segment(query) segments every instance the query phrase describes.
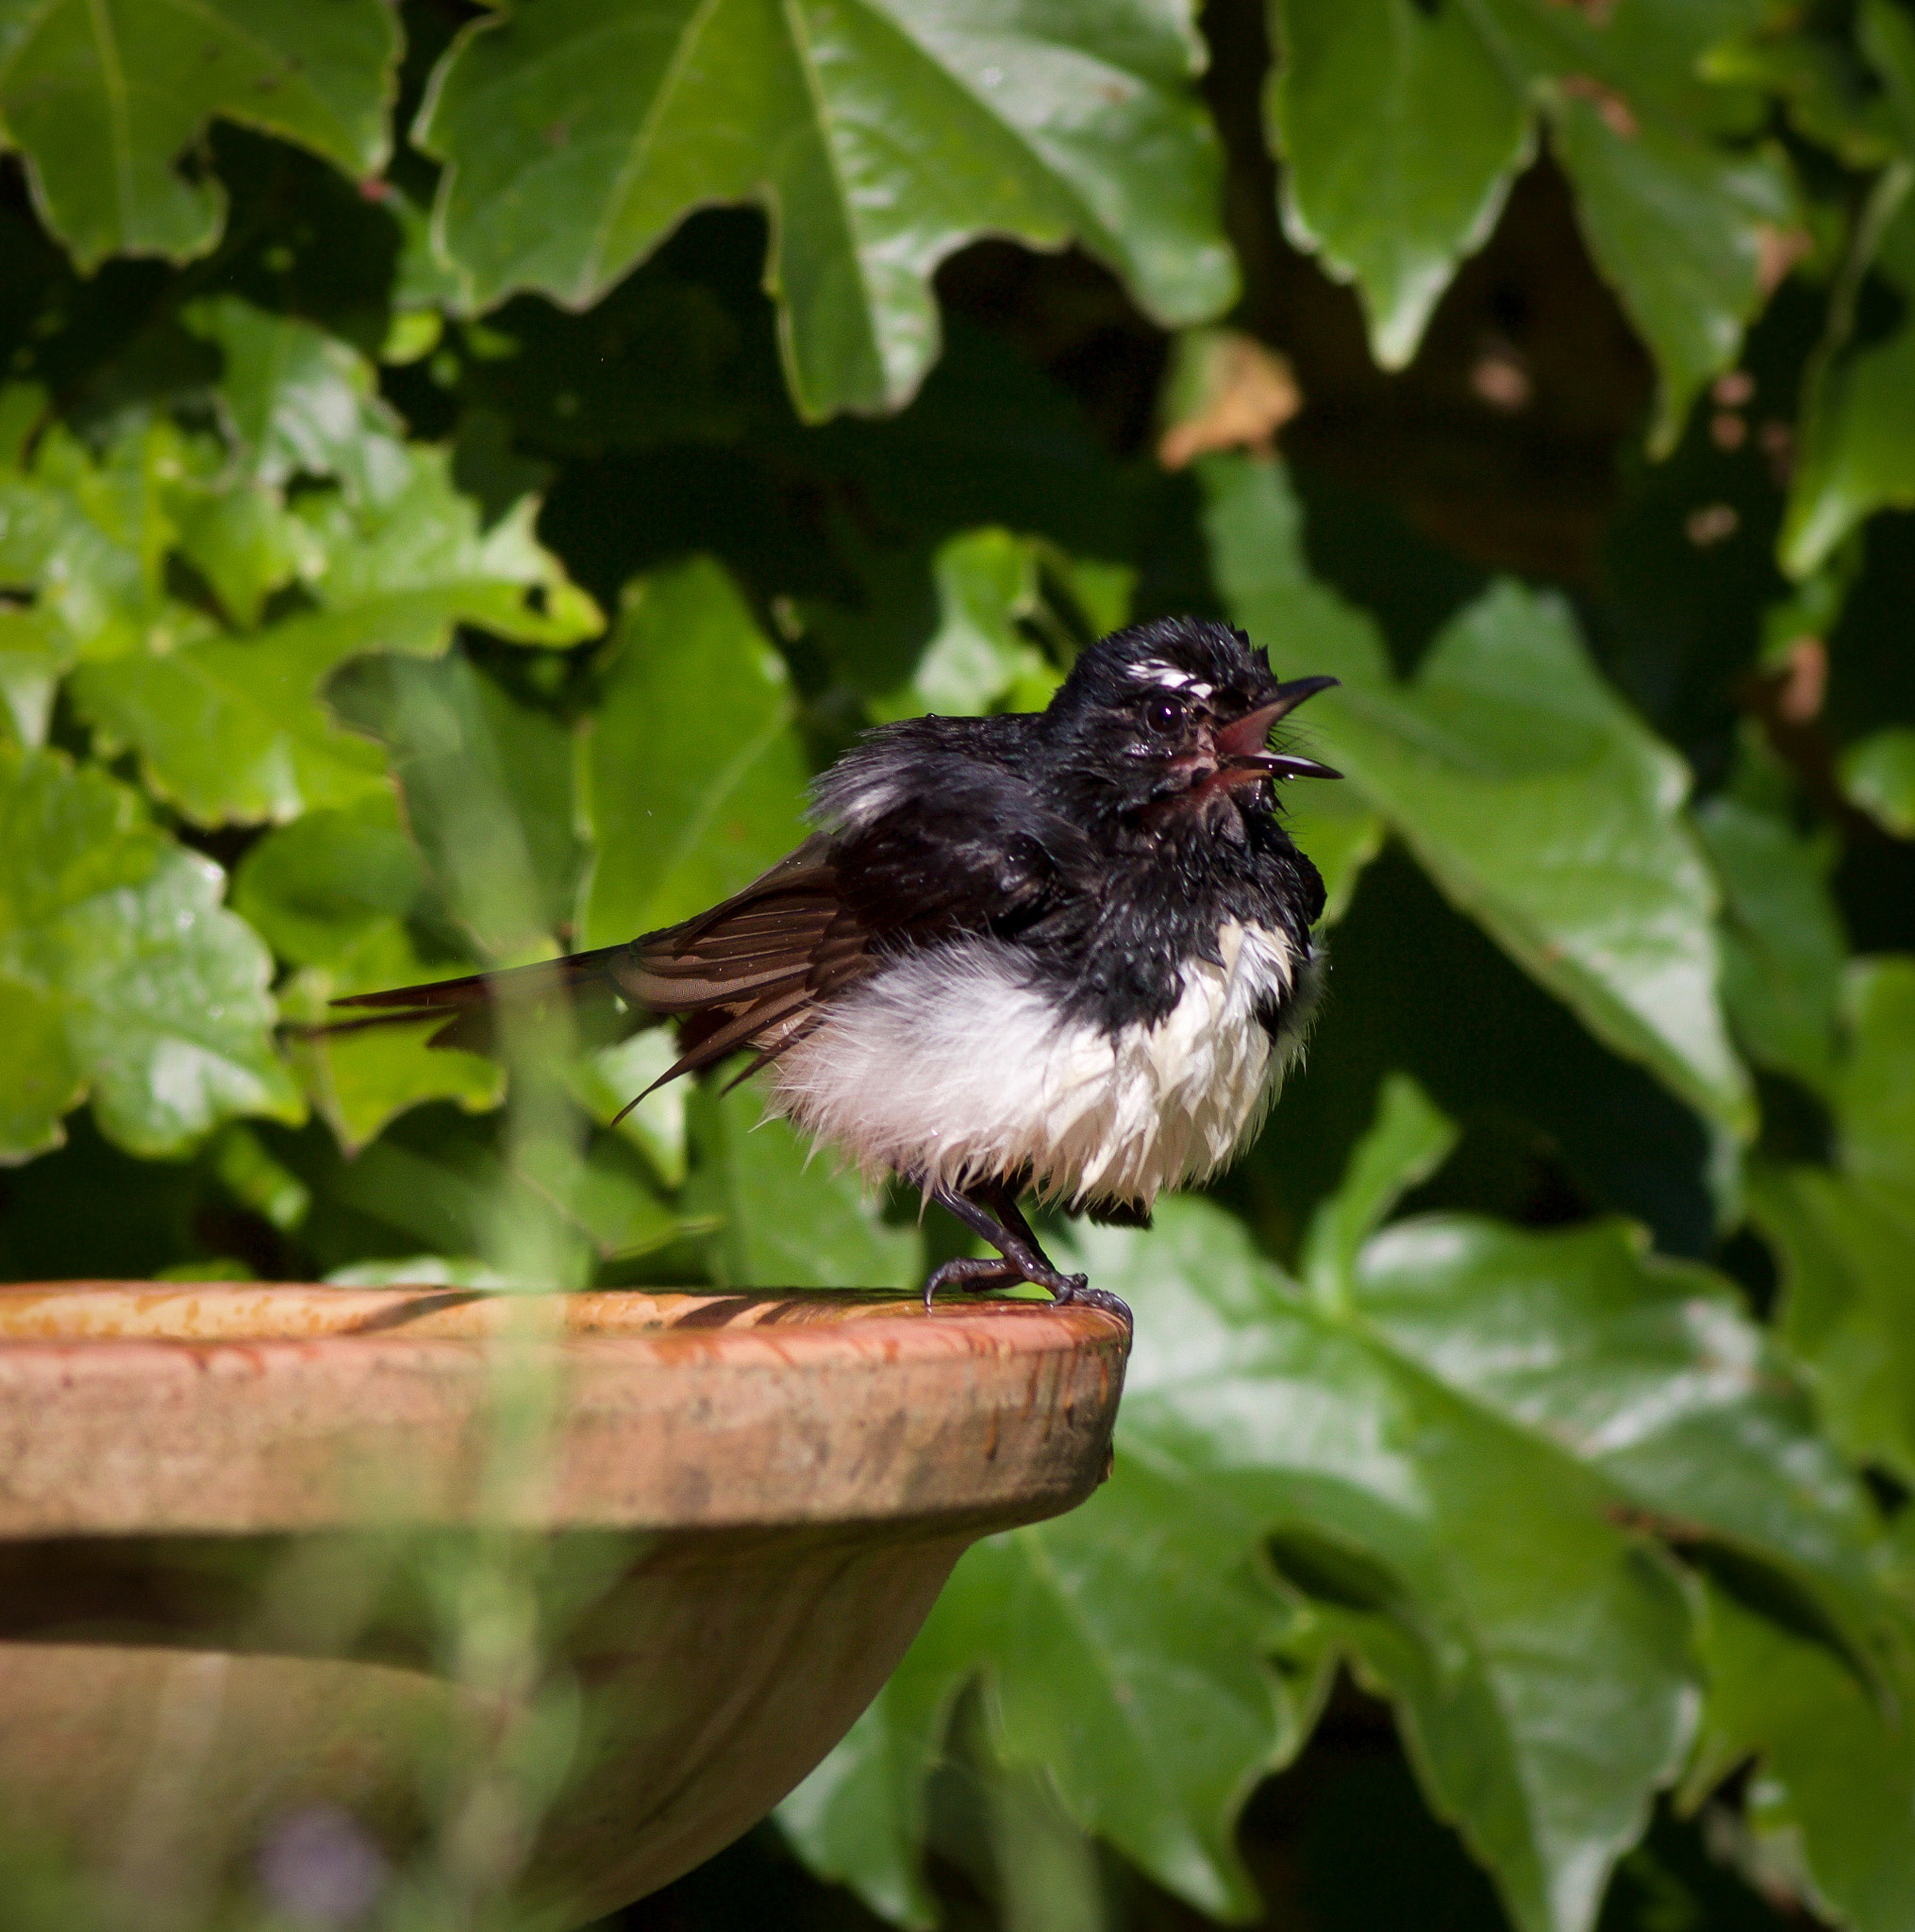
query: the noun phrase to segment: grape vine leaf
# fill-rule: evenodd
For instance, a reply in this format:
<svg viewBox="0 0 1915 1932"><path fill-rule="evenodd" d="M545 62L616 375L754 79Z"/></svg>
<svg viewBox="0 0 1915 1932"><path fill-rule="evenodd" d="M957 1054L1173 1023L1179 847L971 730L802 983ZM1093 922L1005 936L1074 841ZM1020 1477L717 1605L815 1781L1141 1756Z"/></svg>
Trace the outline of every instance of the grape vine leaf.
<svg viewBox="0 0 1915 1932"><path fill-rule="evenodd" d="M1775 150L1718 140L1720 132L1746 133L1733 91L1711 92L1699 76L1709 47L1761 20L1751 4L1578 8L1538 0L1456 0L1435 8L1406 0L1282 0L1276 16L1286 60L1272 82L1267 108L1273 142L1289 162L1282 188L1286 223L1298 244L1320 251L1330 273L1358 284L1376 357L1388 368L1406 364L1458 260L1486 238L1515 174L1533 151L1539 116L1576 194L1578 217L1592 255L1654 358L1659 380L1651 453L1670 453L1698 389L1736 358L1745 327L1765 295L1764 261L1796 208L1790 175Z"/></svg>
<svg viewBox="0 0 1915 1932"><path fill-rule="evenodd" d="M915 1863L927 1776L959 1690L980 1681L1007 1759L1043 1765L1073 1815L1205 1910L1242 1909L1229 1828L1254 1777L1298 1748L1337 1655L1393 1702L1425 1794L1489 1868L1522 1932L1579 1932L1592 1922L1610 1868L1684 1759L1695 1706L1689 1595L1651 1532L1739 1553L1747 1574L1790 1579L1869 1643L1880 1624L1867 1502L1815 1429L1807 1406L1726 1284L1704 1269L1657 1261L1616 1222L1537 1235L1449 1214L1375 1226L1454 1143L1455 1129L1400 1078L1306 1243L1306 1284L1284 1278L1228 1215L1200 1200L1164 1203L1154 1233L1082 1229L1074 1260L1131 1302L1139 1319L1110 1484L1074 1516L991 1540L965 1557L921 1639L876 1706L779 1814L805 1855L891 1915L923 1924L925 1903ZM1230 1751L1188 1755L1192 1702ZM1196 1619L1184 1605L1192 1589L1224 1607Z"/></svg>
<svg viewBox="0 0 1915 1932"><path fill-rule="evenodd" d="M531 533L537 505L528 499L490 530L479 530L477 507L453 488L446 449L394 443L386 493L357 508L332 491L301 498L296 518L320 558L308 585L321 608L294 613L248 636L216 632L202 623L182 641L81 665L71 679L75 698L107 747L137 749L152 791L201 824L285 822L308 809L343 805L381 782L387 762L378 745L343 726L321 700L326 683L349 658L381 651L430 657L444 651L461 621L519 642L573 642L601 627L596 608Z"/></svg>
<svg viewBox="0 0 1915 1932"><path fill-rule="evenodd" d="M577 923L583 947L619 942L702 910L742 888L807 836L802 813L808 766L793 726L795 705L785 662L765 638L728 575L709 558L695 558L630 586L610 651L603 700L580 755L582 812L596 848Z"/></svg>
<svg viewBox="0 0 1915 1932"><path fill-rule="evenodd" d="M1269 83L1267 113L1274 146L1289 158L1280 188L1285 226L1296 245L1317 255L1333 276L1355 282L1364 301L1373 349L1381 367L1407 365L1459 261L1486 240L1534 140L1525 103L1460 6L1423 7L1415 0L1362 0L1337 8L1315 0L1284 0L1274 10L1282 54Z"/></svg>
<svg viewBox="0 0 1915 1932"><path fill-rule="evenodd" d="M356 176L376 174L389 152L388 114L395 91L401 31L395 11L378 0L206 0L191 8L150 0L18 0L0 16L0 136L23 153L35 204L45 224L88 272L113 252L158 254L178 261L204 253L215 243L225 221L225 194L211 172L182 167L215 118L240 123L306 146Z"/></svg>
<svg viewBox="0 0 1915 1932"><path fill-rule="evenodd" d="M1858 1675L1838 1650L1711 1579L1706 1585L1700 1645L1707 1687L1696 1757L1684 1785L1692 1804L1723 1777L1756 1760L1748 1785L1748 1824L1757 1849L1807 1891L1819 1918L1864 1932L1907 1932L1915 1923L1915 1736L1908 1714L1915 1687L1904 1680L1888 1696Z"/></svg>
<svg viewBox="0 0 1915 1932"><path fill-rule="evenodd" d="M1714 881L1680 810L1690 783L1685 761L1648 731L1595 672L1560 601L1501 581L1444 627L1412 681L1394 680L1374 625L1310 580L1301 558L1299 513L1280 468L1257 458L1217 456L1202 462L1213 570L1232 616L1298 671L1340 675L1344 687L1314 700L1307 723L1311 741L1408 846L1446 895L1614 1050L1644 1064L1705 1116L1741 1135L1754 1122L1748 1076L1730 1046L1719 999Z"/></svg>
<svg viewBox="0 0 1915 1932"><path fill-rule="evenodd" d="M807 1L780 11L741 0L708 5L549 0L469 23L436 71L414 138L443 162L434 236L485 306L518 289L538 289L573 307L590 306L699 205L758 201L771 217L767 282L780 303L780 334L791 391L805 417L900 408L937 355L938 319L928 279L941 260L980 234L1006 234L1044 248L1076 241L1121 274L1147 312L1168 325L1207 319L1233 298L1236 272L1219 224L1219 147L1190 84L1204 58L1189 8L1178 0L1126 0L1116 8L1046 7L1023 0L977 16L899 0Z"/></svg>
<svg viewBox="0 0 1915 1932"><path fill-rule="evenodd" d="M100 1128L116 1144L145 1158L178 1154L227 1118L249 1113L297 1121L303 1111L296 1087L273 1048L269 956L251 929L221 905L225 876L211 861L180 848L151 823L138 796L94 769L74 770L58 753L0 747L0 994L8 1048L0 1086L0 1158L19 1159L61 1143L60 1118L90 1093Z"/></svg>

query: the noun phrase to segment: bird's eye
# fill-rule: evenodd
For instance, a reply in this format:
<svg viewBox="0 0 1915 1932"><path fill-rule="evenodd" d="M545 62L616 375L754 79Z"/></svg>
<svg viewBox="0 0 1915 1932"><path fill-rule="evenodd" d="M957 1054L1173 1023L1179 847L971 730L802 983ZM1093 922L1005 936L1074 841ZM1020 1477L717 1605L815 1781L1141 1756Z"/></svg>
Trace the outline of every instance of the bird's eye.
<svg viewBox="0 0 1915 1932"><path fill-rule="evenodd" d="M1149 700L1143 707L1143 718L1146 727L1153 733L1159 736L1168 735L1177 730L1185 721L1185 709L1182 705L1168 697Z"/></svg>

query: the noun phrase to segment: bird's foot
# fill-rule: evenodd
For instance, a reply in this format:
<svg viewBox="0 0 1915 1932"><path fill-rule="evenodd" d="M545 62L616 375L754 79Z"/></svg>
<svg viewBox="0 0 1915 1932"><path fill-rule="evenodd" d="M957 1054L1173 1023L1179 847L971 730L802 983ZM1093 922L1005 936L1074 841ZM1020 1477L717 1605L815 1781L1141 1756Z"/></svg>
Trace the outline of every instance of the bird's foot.
<svg viewBox="0 0 1915 1932"><path fill-rule="evenodd" d="M1097 1308L1114 1315L1130 1326L1134 1326L1134 1317L1127 1304L1120 1297L1110 1291L1090 1288L1086 1274L1077 1274L1058 1277L1058 1285L1042 1284L1051 1288L1055 1305L1076 1305Z"/></svg>
<svg viewBox="0 0 1915 1932"><path fill-rule="evenodd" d="M981 1292L991 1289L1015 1285L1025 1278L1022 1270L999 1257L983 1258L960 1257L943 1261L926 1279L924 1290L924 1306L929 1311L935 1295L942 1289L957 1288L968 1292Z"/></svg>

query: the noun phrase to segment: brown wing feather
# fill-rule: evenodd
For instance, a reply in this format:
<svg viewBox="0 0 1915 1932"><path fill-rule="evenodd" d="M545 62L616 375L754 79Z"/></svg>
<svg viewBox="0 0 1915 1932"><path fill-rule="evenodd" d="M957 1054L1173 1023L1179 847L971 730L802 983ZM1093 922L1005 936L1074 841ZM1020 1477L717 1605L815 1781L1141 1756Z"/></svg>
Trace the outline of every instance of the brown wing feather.
<svg viewBox="0 0 1915 1932"><path fill-rule="evenodd" d="M715 1064L741 1046L755 1052L754 1070L774 1058L810 1024L819 1002L876 967L869 927L842 903L827 838L813 839L735 897L678 925L642 936L609 963L609 976L624 996L650 1011L681 1018L680 1056L658 1084Z"/></svg>

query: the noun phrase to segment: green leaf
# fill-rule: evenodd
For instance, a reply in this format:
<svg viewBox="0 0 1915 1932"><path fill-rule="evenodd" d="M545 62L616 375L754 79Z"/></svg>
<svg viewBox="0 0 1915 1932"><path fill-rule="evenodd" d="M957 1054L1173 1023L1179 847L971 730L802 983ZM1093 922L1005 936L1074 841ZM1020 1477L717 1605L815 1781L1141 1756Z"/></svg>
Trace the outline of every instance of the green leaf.
<svg viewBox="0 0 1915 1932"><path fill-rule="evenodd" d="M1340 675L1345 687L1313 701L1307 720L1311 741L1408 846L1445 894L1612 1049L1646 1065L1704 1115L1743 1134L1754 1117L1746 1075L1730 1048L1718 1000L1713 881L1681 817L1690 774L1682 758L1648 732L1593 670L1561 602L1502 581L1443 629L1410 683L1393 682L1374 626L1308 580L1301 558L1297 512L1280 470L1248 458L1210 458L1203 467L1214 574L1233 616L1257 638L1295 652L1294 670Z"/></svg>
<svg viewBox="0 0 1915 1932"><path fill-rule="evenodd" d="M1538 1235L1470 1216L1433 1216L1403 1222L1370 1242L1355 1274L1354 1305L1365 1324L1452 1388L1602 1472L1667 1534L1690 1539L1703 1534L1788 1574L1844 1621L1859 1619L1871 1585L1867 1555L1876 1525L1860 1488L1818 1431L1813 1411L1732 1288L1708 1270L1651 1256L1641 1232L1615 1221Z"/></svg>
<svg viewBox="0 0 1915 1932"><path fill-rule="evenodd" d="M253 639L205 638L163 655L131 655L77 668L71 680L72 695L107 755L136 747L148 788L199 824L285 822L308 809L344 805L382 785L388 762L380 746L341 726L319 701L320 690L341 662L339 629L292 621Z"/></svg>
<svg viewBox="0 0 1915 1932"><path fill-rule="evenodd" d="M712 1249L713 1268L723 1286L744 1288L883 1288L915 1293L924 1275L923 1241L916 1226L891 1227L855 1174L830 1172L785 1121L764 1115L762 1092L753 1084L721 1095L708 1088L700 1088L688 1108L699 1162L681 1197L687 1211L722 1225Z"/></svg>
<svg viewBox="0 0 1915 1932"><path fill-rule="evenodd" d="M232 905L285 960L344 970L361 946L382 929L403 923L418 905L425 884L425 869L416 849L402 828L392 791L381 788L346 809L314 811L265 836L250 847L233 876Z"/></svg>
<svg viewBox="0 0 1915 1932"><path fill-rule="evenodd" d="M1915 330L1905 320L1885 337L1811 371L1805 387L1801 454L1792 477L1777 551L1781 565L1791 577L1807 577L1819 568L1855 528L1880 508L1915 506ZM1915 290L1915 198L1909 195L1915 169L1906 158L1883 172L1855 249L1862 267L1873 252L1876 265L1906 301Z"/></svg>
<svg viewBox="0 0 1915 1932"><path fill-rule="evenodd" d="M1840 761L1840 774L1843 791L1849 802L1898 839L1915 839L1915 727L1890 726L1876 732L1846 750Z"/></svg>
<svg viewBox="0 0 1915 1932"><path fill-rule="evenodd" d="M489 528L481 530L478 506L455 487L450 448L408 443L393 470L380 475L378 491L360 507L324 491L302 497L298 503L329 558L324 576L312 587L324 609L294 621L338 640L341 653L377 648L431 656L445 649L456 623L469 624L505 640L529 644L565 645L594 636L603 628L603 617L590 596L568 579L558 559L537 541L534 529L539 505L524 498Z"/></svg>
<svg viewBox="0 0 1915 1932"><path fill-rule="evenodd" d="M1598 102L1574 96L1561 103L1555 124L1555 150L1575 185L1579 221L1594 259L1656 359L1658 379L1656 413L1648 440L1652 456L1667 456L1679 441L1691 401L1708 380L1736 362L1747 325L1762 303L1763 232L1788 225L1793 195L1782 164L1770 154L1730 151L1690 130L1649 119L1624 131Z"/></svg>
<svg viewBox="0 0 1915 1932"><path fill-rule="evenodd" d="M1738 1038L1753 1061L1792 1075L1816 1091L1826 1091L1834 1076L1837 1042L1837 1010L1847 943L1825 880L1832 856L1825 843L1800 836L1783 814L1724 793L1710 800L1696 812L1696 822L1724 890L1723 992Z"/></svg>
<svg viewBox="0 0 1915 1932"><path fill-rule="evenodd" d="M137 796L93 770L74 771L58 754L0 749L0 1000L8 1049L0 1086L0 1158L19 1159L61 1142L60 1118L91 1091L100 1128L117 1144L145 1158L177 1154L225 1119L244 1113L299 1119L299 1095L271 1043L270 960L253 933L220 905L225 876L210 861L178 848L148 822Z"/></svg>
<svg viewBox="0 0 1915 1932"><path fill-rule="evenodd" d="M1807 1880L1808 1902L1823 1920L1866 1932L1908 1932L1915 1924L1915 1730L1911 1730L1909 1684L1888 1702L1856 1675L1838 1653L1710 1584L1700 1643L1708 1689L1690 1790L1697 1793L1753 1757L1758 1761L1748 1786L1747 1819L1759 1850L1783 1875Z"/></svg>
<svg viewBox="0 0 1915 1932"><path fill-rule="evenodd" d="M331 1128L341 1150L350 1157L371 1144L393 1120L415 1107L433 1101L449 1100L468 1113L487 1113L505 1098L505 1070L497 1061L470 1053L429 1046L430 1028L397 1024L348 1032L301 1031L288 1039L289 1057L312 1105ZM396 927L383 927L361 943L338 969L312 968L300 973L280 993L287 1018L309 1029L322 1029L340 1019L327 1002L344 994L453 976L466 968L426 962Z"/></svg>
<svg viewBox="0 0 1915 1932"><path fill-rule="evenodd" d="M1147 1872L1207 1911L1240 1918L1255 1910L1257 1897L1235 1852L1233 1823L1255 1780L1295 1755L1328 1682L1317 1670L1280 1674L1263 1659L1298 1618L1252 1569L1245 1529L1234 1511L1207 1510L1200 1489L1125 1453L1096 1497L1067 1517L988 1540L966 1554L898 1672L841 1745L778 1810L779 1822L817 1871L852 1885L873 1908L910 1926L936 1922L918 1867L925 1780L938 1766L958 1692L981 1675L995 1753L1011 1765L1041 1766L1075 1822L1107 1838Z"/></svg>
<svg viewBox="0 0 1915 1932"><path fill-rule="evenodd" d="M1374 355L1386 369L1403 368L1414 355L1431 312L1461 259L1486 241L1532 141L1526 104L1456 0L1433 8L1413 0L1279 0L1274 10L1281 55L1268 89L1267 120L1287 163L1281 189L1286 227L1295 244L1317 255L1333 277L1355 281L1363 298Z"/></svg>
<svg viewBox="0 0 1915 1932"><path fill-rule="evenodd" d="M1857 1178L1880 1189L1915 1219L1915 958L1887 957L1853 960L1845 982L1843 1006L1851 1043L1836 1093L1843 1168Z"/></svg>
<svg viewBox="0 0 1915 1932"><path fill-rule="evenodd" d="M552 934L569 919L584 859L574 824L572 739L564 724L543 708L518 701L461 655L433 664L390 659L355 690L348 702L391 746L411 831L444 906L468 933L479 959L536 956L552 951Z"/></svg>
<svg viewBox="0 0 1915 1932"><path fill-rule="evenodd" d="M220 349L223 367L218 391L240 474L252 482L281 488L296 476L336 477L354 503L386 497L405 484L408 459L397 444L398 420L378 399L374 366L346 343L296 317L268 313L234 296L220 296L189 305L179 318L189 329Z"/></svg>
<svg viewBox="0 0 1915 1932"><path fill-rule="evenodd" d="M937 352L938 324L928 278L941 260L981 233L1006 234L1048 248L1074 240L1123 275L1145 309L1166 325L1207 318L1234 295L1233 265L1219 226L1217 147L1189 83L1203 57L1187 11L1173 0L1137 0L1091 13L1019 2L989 16L942 15L926 8L808 3L781 12L752 0L658 6L548 1L469 25L437 71L415 139L446 163L435 213L436 234L485 306L516 288L539 289L575 308L591 305L699 205L755 200L774 216L767 280L781 301L780 331L791 389L806 417L898 407L911 395Z"/></svg>
<svg viewBox="0 0 1915 1932"><path fill-rule="evenodd" d="M387 494L358 511L327 493L293 520L328 561L311 587L326 608L289 617L250 637L197 636L161 651L150 635L148 650L82 666L72 680L75 700L108 749L136 748L149 787L200 824L284 822L310 809L344 805L379 785L386 773L381 748L340 724L320 699L325 686L345 660L378 650L427 656L443 652L461 620L522 642L562 643L591 634L599 625L597 609L530 534L536 507L528 500L489 533L478 532L476 507L453 491L446 450L396 444Z"/></svg>
<svg viewBox="0 0 1915 1932"><path fill-rule="evenodd" d="M191 10L158 0L13 0L0 18L0 117L8 142L23 151L37 209L85 271L114 252L159 254L182 260L211 248L224 222L225 195L208 170L190 177L179 165L216 118L237 122L302 144L357 175L376 174L389 151L386 118L395 87L400 41L397 16L378 0L205 0Z"/></svg>
<svg viewBox="0 0 1915 1932"><path fill-rule="evenodd" d="M424 899L427 874L416 848L401 828L393 794L381 788L344 809L313 812L268 834L250 848L236 875L232 903L282 958L304 969L282 992L282 1008L303 1027L289 1040L290 1056L310 1098L349 1155L369 1142L398 1114L428 1100L451 1099L469 1111L490 1110L504 1097L504 1073L494 1062L468 1053L428 1047L431 1028L386 1026L333 1033L314 1031L340 1018L326 1004L332 997L458 974L465 962L433 965L420 956L405 924Z"/></svg>
<svg viewBox="0 0 1915 1932"><path fill-rule="evenodd" d="M976 715L999 708L1042 709L1062 675L1022 628L1043 608L1039 562L1048 546L1002 529L985 528L949 539L936 551L932 565L940 609L939 627L918 660L908 687L875 700L869 708L877 721L924 714Z"/></svg>
<svg viewBox="0 0 1915 1932"><path fill-rule="evenodd" d="M1489 1867L1521 1932L1577 1932L1591 1922L1611 1863L1640 1831L1653 1790L1674 1774L1687 1740L1687 1613L1667 1568L1614 1522L1615 1489L1552 1441L1491 1412L1363 1320L1335 1316L1306 1300L1252 1252L1242 1228L1207 1203L1175 1200L1161 1209L1154 1236L1086 1230L1077 1260L1136 1307L1139 1326L1118 1440L1119 1461L1134 1456L1241 1514L1246 1533L1271 1533L1278 1563L1367 1677L1390 1695L1425 1793Z"/></svg>
<svg viewBox="0 0 1915 1932"><path fill-rule="evenodd" d="M1257 1910L1257 1893L1235 1853L1235 1820L1257 1782L1296 1755L1327 1686L1327 1674L1305 1670L1292 1687L1265 1659L1297 1620L1253 1567L1236 1511L1204 1511L1182 1469L1154 1470L1143 1454L1123 1450L1106 1490L1072 1515L987 1541L966 1558L947 1593L951 1611L989 1636L989 1686L999 1752L1010 1763L1044 1766L1067 1808L1082 1826L1105 1838L1158 1882L1214 1916L1244 1918Z"/></svg>
<svg viewBox="0 0 1915 1932"><path fill-rule="evenodd" d="M220 1132L210 1152L210 1169L223 1187L236 1199L285 1233L297 1228L305 1219L312 1203L311 1190L273 1155L258 1135L245 1126L234 1122Z"/></svg>
<svg viewBox="0 0 1915 1932"><path fill-rule="evenodd" d="M1781 1331L1818 1391L1834 1438L1857 1460L1880 1462L1907 1481L1915 1478L1915 960L1893 958L1852 961L1842 995L1848 1047L1830 1091L1838 1132L1836 1169L1758 1163L1750 1175L1750 1212L1779 1256L1783 1279Z"/></svg>
<svg viewBox="0 0 1915 1932"><path fill-rule="evenodd" d="M600 707L583 747L584 804L595 854L577 923L584 947L619 942L696 913L737 891L802 841L807 762L792 725L794 705L785 663L765 639L729 577L717 564L701 558L643 579L627 592Z"/></svg>
<svg viewBox="0 0 1915 1932"><path fill-rule="evenodd" d="M79 655L105 658L142 646L153 634L169 646L176 630L205 627L203 621L167 602L162 575L165 555L179 534L169 510L175 486L186 473L216 467L220 452L210 439L187 439L170 423L158 422L117 439L98 458L62 425L53 425L35 445L27 472L0 472L0 584L33 599L31 613L42 641L65 659Z"/></svg>
<svg viewBox="0 0 1915 1932"><path fill-rule="evenodd" d="M0 731L24 747L43 743L58 685L72 660L73 645L63 627L41 610L0 608Z"/></svg>
<svg viewBox="0 0 1915 1932"><path fill-rule="evenodd" d="M505 1165L490 1148L470 1141L447 1142L436 1155L425 1155L388 1138L375 1141L339 1169L328 1190L334 1198L427 1245L429 1250L455 1264L444 1278L543 1291L582 1288L591 1279L591 1245L566 1211L544 1191ZM515 1248L540 1257L536 1273L501 1266L474 1275L460 1261L481 1256L495 1240L501 1221L511 1224ZM405 1271L360 1270L351 1272L362 1285L384 1280L430 1278Z"/></svg>
<svg viewBox="0 0 1915 1932"><path fill-rule="evenodd" d="M550 1138L534 1139L519 1150L515 1168L520 1177L560 1211L590 1241L602 1261L627 1259L658 1250L689 1234L709 1231L710 1222L684 1222L653 1190L635 1155L615 1137L598 1136L585 1154L564 1141Z"/></svg>
<svg viewBox="0 0 1915 1932"><path fill-rule="evenodd" d="M1273 84L1269 116L1290 165L1283 185L1285 221L1298 245L1319 249L1330 273L1359 283L1378 359L1388 368L1407 363L1459 258L1483 241L1531 143L1531 106L1546 113L1591 253L1657 364L1658 396L1650 451L1672 452L1697 390L1736 359L1746 325L1762 300L1763 237L1793 217L1795 192L1778 152L1724 145L1719 131L1752 132L1752 113L1726 92L1712 97L1700 79L1707 50L1763 17L1743 0L1607 9L1568 8L1546 0L1454 0L1427 8L1407 0L1369 0L1339 8L1323 0L1281 0L1278 35L1287 57Z"/></svg>
<svg viewBox="0 0 1915 1932"><path fill-rule="evenodd" d="M611 1127L642 1152L661 1185L675 1190L684 1180L687 1169L687 1083L674 1080L651 1091L677 1058L674 1036L665 1027L653 1027L582 1056L571 1073L567 1083L574 1099L600 1126Z"/></svg>
<svg viewBox="0 0 1915 1932"><path fill-rule="evenodd" d="M1320 1205L1307 1231L1301 1259L1302 1279L1321 1305L1332 1312L1346 1310L1354 1290L1357 1257L1403 1195L1436 1172L1455 1147L1458 1135L1456 1125L1434 1108L1417 1085L1405 1074L1391 1074L1383 1085L1375 1121L1357 1147L1337 1193Z"/></svg>
<svg viewBox="0 0 1915 1932"><path fill-rule="evenodd" d="M1915 1222L1868 1185L1821 1168L1755 1162L1747 1178L1751 1217L1777 1253L1783 1287L1779 1328L1817 1393L1832 1438L1856 1460L1879 1463L1907 1481L1915 1480Z"/></svg>

